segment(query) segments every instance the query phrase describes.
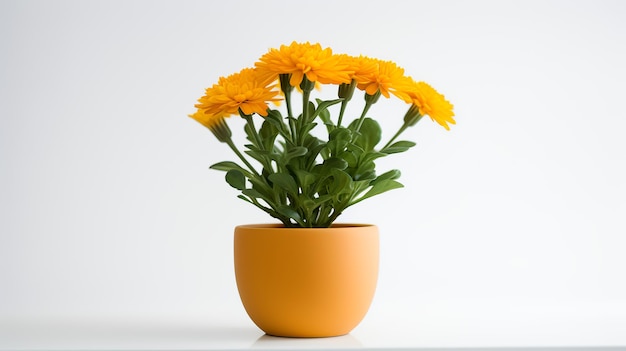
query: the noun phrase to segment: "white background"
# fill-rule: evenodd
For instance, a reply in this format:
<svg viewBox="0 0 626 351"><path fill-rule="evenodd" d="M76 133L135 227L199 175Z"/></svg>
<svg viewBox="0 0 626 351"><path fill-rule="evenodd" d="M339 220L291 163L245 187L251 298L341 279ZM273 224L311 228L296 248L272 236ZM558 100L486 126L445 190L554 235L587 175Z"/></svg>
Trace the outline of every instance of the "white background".
<svg viewBox="0 0 626 351"><path fill-rule="evenodd" d="M531 345L556 343L613 345L626 342L619 330L626 330L626 212L625 161L626 3L615 1L360 1L277 1L3 1L0 6L0 321L5 327L49 321L201 321L207 325L251 326L237 296L232 265L232 230L238 224L273 221L258 210L236 198L236 194L209 165L235 157L204 128L188 117L197 98L219 78L251 65L270 48L296 41L319 42L338 53L361 54L396 61L413 78L429 82L454 104L458 124L448 132L426 118L403 136L419 143L415 149L380 162L381 170L401 168L405 187L349 208L340 221L376 223L381 231L381 267L378 291L369 314L359 328L378 330L381 341L388 337L377 326L410 325L420 345ZM373 107L370 114L379 119L387 137L398 128L406 106L386 99ZM239 120L232 118L233 130L241 136Z"/></svg>

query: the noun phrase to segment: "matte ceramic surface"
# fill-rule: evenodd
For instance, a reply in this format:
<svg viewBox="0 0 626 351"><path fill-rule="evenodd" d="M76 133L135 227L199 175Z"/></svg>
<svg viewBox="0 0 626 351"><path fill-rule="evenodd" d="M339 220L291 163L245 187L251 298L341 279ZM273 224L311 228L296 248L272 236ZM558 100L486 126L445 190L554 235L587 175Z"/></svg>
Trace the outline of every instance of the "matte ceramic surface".
<svg viewBox="0 0 626 351"><path fill-rule="evenodd" d="M285 228L280 225L251 225L239 226L235 228L234 249L236 280L242 302L249 316L257 326L269 335L295 337L324 337L348 334L365 316L373 298L378 277L379 243L378 228L372 225L344 224L326 228Z"/></svg>

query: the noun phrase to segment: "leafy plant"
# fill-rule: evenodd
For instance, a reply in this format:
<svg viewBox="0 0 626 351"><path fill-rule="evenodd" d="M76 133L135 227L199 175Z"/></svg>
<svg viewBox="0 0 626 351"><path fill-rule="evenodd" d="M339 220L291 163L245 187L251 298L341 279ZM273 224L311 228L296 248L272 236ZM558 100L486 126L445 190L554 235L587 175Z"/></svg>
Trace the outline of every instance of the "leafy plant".
<svg viewBox="0 0 626 351"><path fill-rule="evenodd" d="M332 54L330 48L322 49L319 44L295 43L277 49L272 49L255 64L256 68L245 68L240 72L220 79L218 83L209 88L196 106L198 111L190 116L209 128L219 141L226 143L242 162L224 161L211 165L212 169L224 171L227 183L240 192L239 198L257 207L289 227L328 227L349 207L372 197L403 186L398 180L401 171L394 169L378 174L375 161L389 155L404 152L415 146L415 142L397 139L407 128L414 125L426 114L448 129L447 123L454 124L452 105L426 83L416 82L394 63L371 58ZM401 127L387 143L381 146L382 131L378 122L366 114L381 96L390 97L390 93L410 104ZM232 132L224 120L231 115L239 115L245 120L244 131L248 142L243 154L231 139ZM364 91L364 105L361 115L346 125L342 124L347 106L357 89ZM337 85L339 98L330 100L310 99L316 85ZM302 99L302 110L297 116L292 113L292 97L297 87ZM286 104L286 116L279 109L271 109L267 103L283 100ZM340 110L334 119L329 108L338 105ZM319 138L313 131L325 130L325 137ZM255 122L256 115L263 117L260 124Z"/></svg>

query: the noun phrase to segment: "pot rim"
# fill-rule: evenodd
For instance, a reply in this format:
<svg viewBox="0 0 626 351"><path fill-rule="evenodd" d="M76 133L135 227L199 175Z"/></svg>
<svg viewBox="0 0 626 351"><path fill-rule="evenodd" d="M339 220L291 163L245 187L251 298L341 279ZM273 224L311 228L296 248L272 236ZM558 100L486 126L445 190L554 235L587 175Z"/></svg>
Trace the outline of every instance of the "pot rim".
<svg viewBox="0 0 626 351"><path fill-rule="evenodd" d="M236 228L257 229L263 229L272 228L276 229L297 230L324 230L342 228L347 228L345 229L354 228L375 227L377 226L373 224L363 223L334 223L329 227L286 227L281 223L259 223L255 224L249 224L237 225Z"/></svg>

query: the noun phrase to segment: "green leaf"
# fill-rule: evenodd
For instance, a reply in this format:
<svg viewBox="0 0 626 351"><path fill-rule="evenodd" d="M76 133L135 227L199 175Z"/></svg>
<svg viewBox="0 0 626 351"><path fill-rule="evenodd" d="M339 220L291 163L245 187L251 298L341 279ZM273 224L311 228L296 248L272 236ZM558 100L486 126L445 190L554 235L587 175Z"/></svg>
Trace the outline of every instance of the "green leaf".
<svg viewBox="0 0 626 351"><path fill-rule="evenodd" d="M332 195L337 198L344 193L351 192L353 188L353 182L351 176L345 172L336 168L331 171L332 179L328 191L328 193Z"/></svg>
<svg viewBox="0 0 626 351"><path fill-rule="evenodd" d="M279 132L281 135L285 136L289 135L289 129L285 122L283 117L280 112L281 111L269 109L271 110L268 110L268 116L265 117L265 121L272 124Z"/></svg>
<svg viewBox="0 0 626 351"><path fill-rule="evenodd" d="M209 168L212 169L222 171L238 170L246 175L247 171L245 169L236 163L231 161L222 161L224 162L219 162L210 166Z"/></svg>
<svg viewBox="0 0 626 351"><path fill-rule="evenodd" d="M301 221L301 217L297 211L286 205L280 205L276 210L278 213L286 217L294 219L296 222Z"/></svg>
<svg viewBox="0 0 626 351"><path fill-rule="evenodd" d="M289 163L290 160L297 157L303 156L307 154L308 150L306 147L300 146L294 146L296 147L291 147L283 154L283 158L280 161L283 165Z"/></svg>
<svg viewBox="0 0 626 351"><path fill-rule="evenodd" d="M348 164L344 159L336 157L331 157L329 158L323 162L323 167L326 169L338 169L343 170L347 168Z"/></svg>
<svg viewBox="0 0 626 351"><path fill-rule="evenodd" d="M255 131L250 124L246 123L244 126L244 130L246 134L248 140L254 143L255 143L255 135L254 137Z"/></svg>
<svg viewBox="0 0 626 351"><path fill-rule="evenodd" d="M327 127L329 132L333 130L333 128L335 125L331 119L331 115L329 111L326 109L324 109L318 113L320 118ZM318 108L319 110L319 105L324 102L320 99L316 99L316 100L318 104Z"/></svg>
<svg viewBox="0 0 626 351"><path fill-rule="evenodd" d="M275 194L275 193L274 189L262 181L255 181L257 182L253 182L252 187L258 194L260 194L259 198L261 198L265 200L265 201L269 203ZM252 183L252 180L256 178L252 178L251 181ZM244 192L245 194L245 191L241 191Z"/></svg>
<svg viewBox="0 0 626 351"><path fill-rule="evenodd" d="M349 172L353 177L354 180L361 180L372 179L376 178L376 171L375 173L376 166L374 160L380 157L387 156L386 154L380 153L375 151L372 151L361 154L356 163L350 168Z"/></svg>
<svg viewBox="0 0 626 351"><path fill-rule="evenodd" d="M236 196L240 199L241 199L249 203L254 204L252 201L245 196L243 195L240 195Z"/></svg>
<svg viewBox="0 0 626 351"><path fill-rule="evenodd" d="M379 124L374 120L370 118L365 118L359 131L360 135L355 138L354 144L358 145L365 151L372 151L376 145L380 142L382 134L381 128ZM351 123L350 127L355 128L357 127L353 125L359 121L357 119Z"/></svg>
<svg viewBox="0 0 626 351"><path fill-rule="evenodd" d="M376 177L375 172L375 167L376 167L374 162L364 162L366 163L359 162L357 169L351 169L350 172L355 180L373 179Z"/></svg>
<svg viewBox="0 0 626 351"><path fill-rule="evenodd" d="M398 141L387 147L379 151L386 154L392 154L397 153L404 152L411 148L415 146L416 144L415 142L407 141Z"/></svg>
<svg viewBox="0 0 626 351"><path fill-rule="evenodd" d="M343 152L340 157L347 162L349 168L355 168L357 165L358 160L356 156L353 152Z"/></svg>
<svg viewBox="0 0 626 351"><path fill-rule="evenodd" d="M308 146L309 151L308 151L306 159L306 163L307 165L311 165L315 163L316 159L322 150L326 147L326 143L321 142L318 138L318 143L314 144L311 144L311 146Z"/></svg>
<svg viewBox="0 0 626 351"><path fill-rule="evenodd" d="M249 144L248 144L244 146L250 150L245 150L244 153L248 155L262 164L264 163L267 156L271 156L270 153L264 150L260 149L253 145Z"/></svg>
<svg viewBox="0 0 626 351"><path fill-rule="evenodd" d="M284 173L273 173L268 176L268 179L275 185L273 186L281 188L293 195L297 195L298 191L298 187L296 182L292 176L288 174Z"/></svg>
<svg viewBox="0 0 626 351"><path fill-rule="evenodd" d="M351 152L356 155L354 156L359 156L364 153L365 153L365 150L361 147L353 143L349 143L346 147L346 150Z"/></svg>
<svg viewBox="0 0 626 351"><path fill-rule="evenodd" d="M243 173L240 171L236 169L230 169L226 174L225 178L228 184L232 186L232 187L236 189L241 190L245 189L246 179Z"/></svg>
<svg viewBox="0 0 626 351"><path fill-rule="evenodd" d="M327 113L327 108L331 106L341 102L345 99L341 98L340 98L339 99L323 101L317 99L318 105L317 109L315 109L315 110L311 116L311 119L313 119L319 115L320 115L326 111ZM326 123L323 118L321 119Z"/></svg>
<svg viewBox="0 0 626 351"><path fill-rule="evenodd" d="M370 163L379 158L387 156L387 154L379 152L374 151L370 151L361 155L361 157L359 161L361 163Z"/></svg>
<svg viewBox="0 0 626 351"><path fill-rule="evenodd" d="M351 141L353 132L350 129L341 127L334 130L330 133L329 134L329 141L334 140Z"/></svg>
<svg viewBox="0 0 626 351"><path fill-rule="evenodd" d="M329 140L326 145L331 154L335 156L342 154L347 149L351 142L353 133L347 128L337 128L329 133Z"/></svg>
<svg viewBox="0 0 626 351"><path fill-rule="evenodd" d="M378 182L375 182L370 190L364 195L355 201L354 203L359 202L363 200L383 193L393 189L402 188L403 186L402 184L394 180L390 179L385 179Z"/></svg>
<svg viewBox="0 0 626 351"><path fill-rule="evenodd" d="M368 180L372 180L376 178L376 173L373 166L371 169L367 169L360 172L354 175L354 179L359 181Z"/></svg>
<svg viewBox="0 0 626 351"><path fill-rule="evenodd" d="M249 189L243 189L242 192L245 195L251 198L264 198L264 196L259 192L257 190L248 188Z"/></svg>
<svg viewBox="0 0 626 351"><path fill-rule="evenodd" d="M332 200L333 196L330 194L327 194L323 195L318 196L320 197L314 198L315 206L315 207L319 207L320 206L326 202Z"/></svg>
<svg viewBox="0 0 626 351"><path fill-rule="evenodd" d="M306 189L315 182L316 178L314 174L303 170L295 170L294 172L296 176L297 181L303 191Z"/></svg>
<svg viewBox="0 0 626 351"><path fill-rule="evenodd" d="M373 186L375 183L380 182L386 180L394 180L400 178L401 174L400 170L394 169L384 173L377 177L376 178L372 183Z"/></svg>
<svg viewBox="0 0 626 351"><path fill-rule="evenodd" d="M265 120L262 125L259 131L259 135L263 144L263 147L267 150L273 150L274 142L279 132L277 128L273 124L267 120Z"/></svg>

